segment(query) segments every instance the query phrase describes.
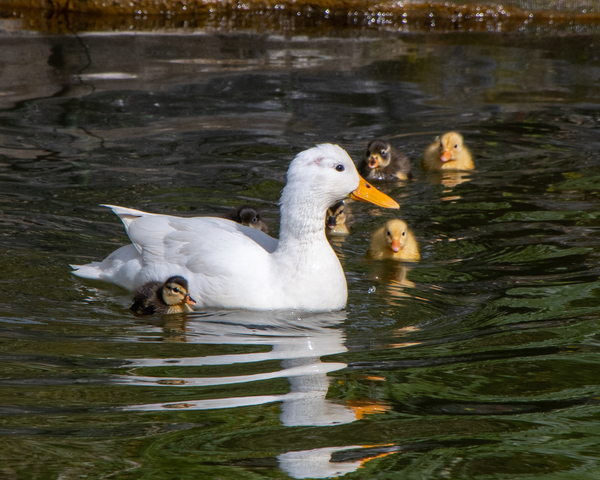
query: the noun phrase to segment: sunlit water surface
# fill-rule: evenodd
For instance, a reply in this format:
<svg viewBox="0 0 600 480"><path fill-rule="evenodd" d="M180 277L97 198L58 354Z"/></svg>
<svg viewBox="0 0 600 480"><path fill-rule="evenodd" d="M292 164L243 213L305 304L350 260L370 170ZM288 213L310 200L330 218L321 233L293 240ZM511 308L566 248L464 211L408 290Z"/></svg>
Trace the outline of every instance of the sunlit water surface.
<svg viewBox="0 0 600 480"><path fill-rule="evenodd" d="M380 36L309 39L243 35L3 36L0 54L0 203L1 281L0 476L7 479L102 478L121 479L392 478L570 478L597 478L600 465L600 271L599 188L600 184L600 37L545 38L469 34L452 36ZM129 313L130 294L117 288L72 277L69 265L99 260L128 241L121 224L102 202L179 215L224 215L245 203L258 207L275 235L278 227L278 200L288 164L297 152L321 142L339 143L358 161L370 139L384 136L412 158L416 181L377 185L401 203L400 212L351 203L352 235L331 240L348 276L349 300L346 311L321 314L290 312L201 311L185 316L138 318ZM365 260L371 232L395 215L405 220L419 239L423 260L413 264ZM438 133L459 129L475 156L476 172L458 175L428 175L419 168L422 152Z"/></svg>

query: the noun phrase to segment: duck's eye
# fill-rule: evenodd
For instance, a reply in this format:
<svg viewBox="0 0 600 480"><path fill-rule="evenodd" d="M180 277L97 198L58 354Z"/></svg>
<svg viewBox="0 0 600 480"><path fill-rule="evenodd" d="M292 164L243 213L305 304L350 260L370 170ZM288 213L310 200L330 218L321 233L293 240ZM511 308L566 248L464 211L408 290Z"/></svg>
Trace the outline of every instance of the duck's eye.
<svg viewBox="0 0 600 480"><path fill-rule="evenodd" d="M252 223L256 223L257 222L257 218L255 217L252 218Z"/></svg>
<svg viewBox="0 0 600 480"><path fill-rule="evenodd" d="M391 232L389 231L387 231L387 235L390 236L391 236Z"/></svg>
<svg viewBox="0 0 600 480"><path fill-rule="evenodd" d="M405 236L406 234L406 232L402 232L402 236Z"/></svg>
<svg viewBox="0 0 600 480"><path fill-rule="evenodd" d="M458 148L458 144L455 144L454 147L456 150Z"/></svg>
<svg viewBox="0 0 600 480"><path fill-rule="evenodd" d="M180 290L176 287L175 287L171 290L176 293L180 293Z"/></svg>
<svg viewBox="0 0 600 480"><path fill-rule="evenodd" d="M380 154L383 156L385 155L386 151L385 150L381 150Z"/></svg>
<svg viewBox="0 0 600 480"><path fill-rule="evenodd" d="M345 168L342 164L338 164L335 168L338 172L342 172L346 169Z"/></svg>

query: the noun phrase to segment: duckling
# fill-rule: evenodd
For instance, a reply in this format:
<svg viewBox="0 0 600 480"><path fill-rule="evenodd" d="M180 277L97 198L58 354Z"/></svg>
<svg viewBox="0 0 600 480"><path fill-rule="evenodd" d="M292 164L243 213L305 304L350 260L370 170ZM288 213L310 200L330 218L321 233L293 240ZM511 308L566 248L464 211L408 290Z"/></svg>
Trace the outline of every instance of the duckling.
<svg viewBox="0 0 600 480"><path fill-rule="evenodd" d="M474 166L471 155L469 151L463 142L463 138L458 132L448 132L440 137L438 136L430 146L426 149L422 162L422 168L429 170L473 170Z"/></svg>
<svg viewBox="0 0 600 480"><path fill-rule="evenodd" d="M345 203L342 199L327 209L325 224L326 226L326 233L330 235L347 235L351 233L348 225L348 218L349 214Z"/></svg>
<svg viewBox="0 0 600 480"><path fill-rule="evenodd" d="M188 312L192 311L189 305L195 305L196 301L193 300L188 293L188 283L186 279L180 276L172 276L163 283L155 281L148 282L141 286L136 292L133 299L133 305L129 308L136 314L143 315L160 314L158 315Z"/></svg>
<svg viewBox="0 0 600 480"><path fill-rule="evenodd" d="M388 221L385 225L373 233L369 250L367 252L367 258L376 259L387 259L416 261L421 259L418 247L417 241L405 222L398 219L394 219Z"/></svg>
<svg viewBox="0 0 600 480"><path fill-rule="evenodd" d="M398 179L403 180L414 178L410 171L411 165L408 157L398 150L392 147L389 142L379 139L375 139L368 144L366 153L358 168L359 172L365 179L374 180L394 180Z"/></svg>
<svg viewBox="0 0 600 480"><path fill-rule="evenodd" d="M248 206L241 206L237 211L230 214L227 218L243 225L248 226L255 229L260 230L268 234L268 227L266 223L262 220L260 214L257 210L252 207Z"/></svg>

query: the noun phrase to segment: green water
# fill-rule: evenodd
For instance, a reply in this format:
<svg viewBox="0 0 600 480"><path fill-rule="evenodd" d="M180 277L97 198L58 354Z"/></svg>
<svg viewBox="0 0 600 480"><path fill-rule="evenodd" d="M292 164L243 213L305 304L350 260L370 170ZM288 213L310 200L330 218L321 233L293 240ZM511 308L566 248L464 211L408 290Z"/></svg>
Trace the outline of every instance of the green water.
<svg viewBox="0 0 600 480"><path fill-rule="evenodd" d="M249 35L115 35L53 36L4 34L0 54L0 360L0 477L8 479L257 479L261 478L462 479L597 479L600 466L600 271L599 188L600 184L600 37L545 38L513 35L400 36L384 35L317 38ZM357 162L373 137L386 137L412 159L416 181L378 185L402 204L399 212L351 203L352 235L332 240L348 277L349 301L346 311L323 314L202 311L186 316L139 318L128 312L131 294L112 286L72 277L69 266L101 259L128 240L117 217L98 204L107 203L178 215L223 215L248 202L258 207L273 233L278 231L278 198L293 155L319 142L340 143ZM395 215L405 220L418 238L423 259L417 265L364 259L372 231ZM461 175L428 175L419 168L421 154L436 134L459 129L474 156L477 171Z"/></svg>

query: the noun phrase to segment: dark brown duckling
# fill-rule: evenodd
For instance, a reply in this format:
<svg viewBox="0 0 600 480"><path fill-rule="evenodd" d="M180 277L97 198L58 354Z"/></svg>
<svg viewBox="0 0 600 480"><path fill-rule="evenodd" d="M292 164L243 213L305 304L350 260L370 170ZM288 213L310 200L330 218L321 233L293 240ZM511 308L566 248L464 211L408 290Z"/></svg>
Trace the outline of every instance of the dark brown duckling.
<svg viewBox="0 0 600 480"><path fill-rule="evenodd" d="M190 296L188 292L188 283L186 279L180 276L172 276L163 283L156 281L147 282L138 289L135 294L133 300L133 304L130 308L133 312L139 315L146 315L157 314L161 315L177 313L189 312L193 311L190 306L197 304Z"/></svg>
<svg viewBox="0 0 600 480"><path fill-rule="evenodd" d="M261 215L255 208L248 206L243 206L228 216L229 219L241 224L261 231L268 234L268 227L266 223L261 219Z"/></svg>
<svg viewBox="0 0 600 480"><path fill-rule="evenodd" d="M365 157L360 163L358 169L360 174L367 180L409 180L413 178L411 171L411 164L407 156L398 150L391 146L389 142L381 139L376 139L371 141L368 145Z"/></svg>
<svg viewBox="0 0 600 480"><path fill-rule="evenodd" d="M327 234L337 236L348 235L350 231L348 223L349 212L347 211L347 207L344 201L342 199L327 209L325 222Z"/></svg>

